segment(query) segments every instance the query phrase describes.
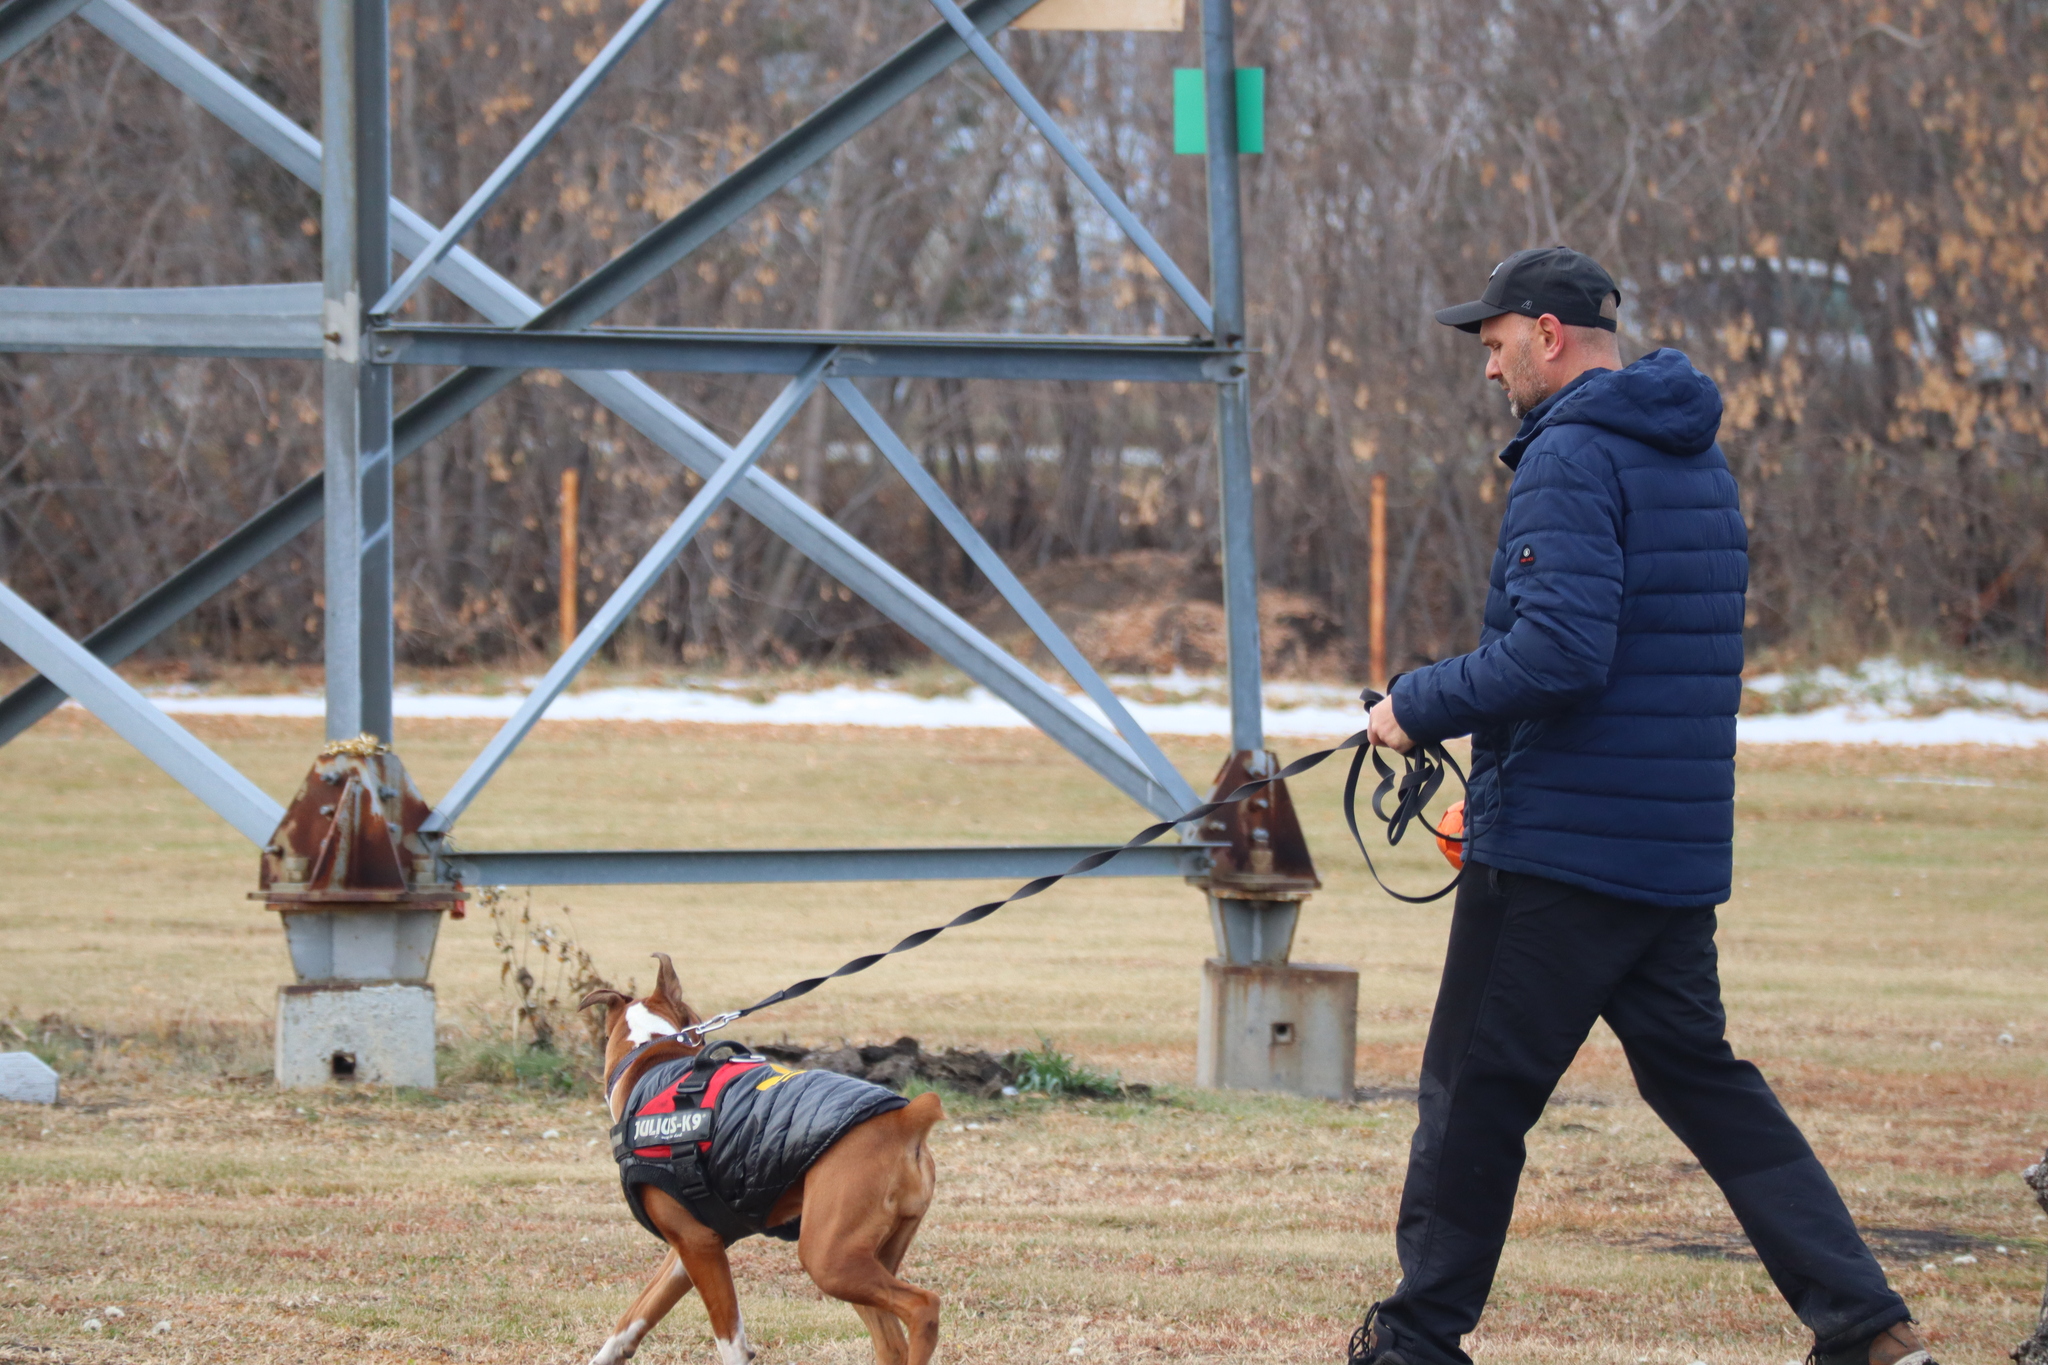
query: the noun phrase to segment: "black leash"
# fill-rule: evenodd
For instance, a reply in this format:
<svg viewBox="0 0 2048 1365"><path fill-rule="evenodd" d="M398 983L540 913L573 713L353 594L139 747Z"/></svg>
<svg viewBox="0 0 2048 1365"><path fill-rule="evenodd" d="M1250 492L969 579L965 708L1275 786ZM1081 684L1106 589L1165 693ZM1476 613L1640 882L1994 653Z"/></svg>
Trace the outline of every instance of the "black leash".
<svg viewBox="0 0 2048 1365"><path fill-rule="evenodd" d="M948 930L978 923L1006 906L1037 895L1065 879L1100 868L1124 852L1151 844L1183 824L1199 821L1274 784L1307 772L1341 752L1356 750L1344 791L1344 812L1349 829L1377 884L1395 898L1414 905L1438 900L1455 888L1462 872L1441 889L1420 897L1393 890L1379 875L1360 832L1355 809L1356 789L1368 754L1381 778L1371 797L1372 812L1387 828L1389 846L1397 845L1416 819L1444 840L1465 844L1470 836L1439 833L1423 815L1423 806L1440 790L1447 772L1456 774L1462 788L1465 774L1439 744L1420 745L1404 759L1404 770L1397 776L1361 730L1333 747L1301 757L1270 776L1247 781L1223 797L1203 803L1171 819L1151 825L1120 846L1088 854L1063 871L1030 880L1004 898L977 905L941 925L917 931L885 951L857 957L830 973L800 980L749 1005L684 1028L659 1040L697 1038L771 1006L808 994L830 980L866 971L887 957L921 947ZM1362 696L1368 709L1382 698L1369 689ZM1388 796L1395 797L1391 813L1384 808ZM636 1053L658 1041L650 1038Z"/></svg>
<svg viewBox="0 0 2048 1365"><path fill-rule="evenodd" d="M1370 798L1373 815L1387 828L1388 846L1397 846L1413 822L1419 820L1437 839L1461 845L1470 844L1471 833L1449 834L1427 821L1423 808L1440 790L1447 774L1455 774L1461 791L1468 789L1465 773L1439 742L1418 745L1404 757L1403 770L1397 775L1373 745L1362 746L1354 756L1345 785L1343 805L1347 826L1374 880L1389 896L1408 904L1429 904L1452 892L1463 876L1462 866L1443 887L1426 895L1408 895L1389 886L1378 872L1360 832L1356 814L1356 790L1367 756L1381 778ZM1368 688L1361 697L1368 711L1383 699L1381 694ZM1384 802L1391 793L1396 798L1393 811L1386 811Z"/></svg>

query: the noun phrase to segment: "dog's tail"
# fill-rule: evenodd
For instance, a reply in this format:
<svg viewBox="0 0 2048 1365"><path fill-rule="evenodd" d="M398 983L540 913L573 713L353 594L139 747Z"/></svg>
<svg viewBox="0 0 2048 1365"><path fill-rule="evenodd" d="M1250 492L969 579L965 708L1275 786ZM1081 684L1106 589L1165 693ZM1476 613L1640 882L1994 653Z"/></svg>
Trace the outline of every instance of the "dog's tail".
<svg viewBox="0 0 2048 1365"><path fill-rule="evenodd" d="M906 1129L922 1137L938 1122L945 1117L942 1103L938 1094L932 1091L927 1091L911 1099L902 1112L902 1118Z"/></svg>
<svg viewBox="0 0 2048 1365"><path fill-rule="evenodd" d="M891 1115L908 1141L907 1151L915 1158L927 1148L927 1138L932 1127L945 1117L942 1103L937 1092L927 1091L912 1099L906 1106Z"/></svg>
<svg viewBox="0 0 2048 1365"><path fill-rule="evenodd" d="M932 1180L932 1126L946 1116L946 1105L940 1102L937 1091L927 1091L888 1116L896 1120L909 1142L903 1149L915 1167L924 1173L926 1181Z"/></svg>

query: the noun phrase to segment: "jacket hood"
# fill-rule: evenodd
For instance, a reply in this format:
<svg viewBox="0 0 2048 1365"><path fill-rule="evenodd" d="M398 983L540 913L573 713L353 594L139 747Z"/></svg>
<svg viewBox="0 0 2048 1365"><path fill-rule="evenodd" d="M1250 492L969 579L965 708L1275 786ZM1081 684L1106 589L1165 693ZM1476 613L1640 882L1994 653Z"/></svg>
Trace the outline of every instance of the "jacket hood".
<svg viewBox="0 0 2048 1365"><path fill-rule="evenodd" d="M1622 370L1589 370L1529 413L1499 458L1513 469L1531 440L1548 426L1569 423L1597 426L1681 459L1697 456L1714 446L1723 409L1718 389L1710 378L1696 369L1682 352L1667 348L1649 353Z"/></svg>

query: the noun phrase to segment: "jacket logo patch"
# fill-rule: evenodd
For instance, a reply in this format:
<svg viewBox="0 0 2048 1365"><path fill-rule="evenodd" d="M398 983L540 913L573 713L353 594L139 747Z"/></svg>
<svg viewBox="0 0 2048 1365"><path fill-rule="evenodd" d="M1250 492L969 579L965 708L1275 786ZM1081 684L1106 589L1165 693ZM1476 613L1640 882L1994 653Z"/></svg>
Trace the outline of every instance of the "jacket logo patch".
<svg viewBox="0 0 2048 1365"><path fill-rule="evenodd" d="M1535 561L1535 554L1532 545L1526 544L1521 547L1518 558L1518 564L1524 566L1533 565Z"/></svg>
<svg viewBox="0 0 2048 1365"><path fill-rule="evenodd" d="M756 1091L766 1091L788 1080L792 1079L800 1073L778 1064L771 1063L769 1069L771 1074L754 1087Z"/></svg>
<svg viewBox="0 0 2048 1365"><path fill-rule="evenodd" d="M635 1148L666 1144L701 1136L709 1125L711 1110L691 1109L672 1113L643 1115L636 1119L632 1131L632 1144Z"/></svg>

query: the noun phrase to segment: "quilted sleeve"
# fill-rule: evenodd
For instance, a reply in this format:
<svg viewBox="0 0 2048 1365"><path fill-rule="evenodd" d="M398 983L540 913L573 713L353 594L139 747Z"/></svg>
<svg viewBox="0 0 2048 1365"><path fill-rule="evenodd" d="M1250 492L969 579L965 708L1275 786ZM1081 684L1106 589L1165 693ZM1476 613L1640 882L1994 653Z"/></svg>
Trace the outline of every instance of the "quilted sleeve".
<svg viewBox="0 0 2048 1365"><path fill-rule="evenodd" d="M1615 649L1623 590L1622 509L1619 492L1586 427L1559 427L1531 446L1517 470L1504 515L1501 548L1506 560L1506 594L1514 621L1506 633L1474 651L1403 675L1393 690L1395 716L1408 735L1423 743L1465 734L1484 727L1559 712L1605 687Z"/></svg>

